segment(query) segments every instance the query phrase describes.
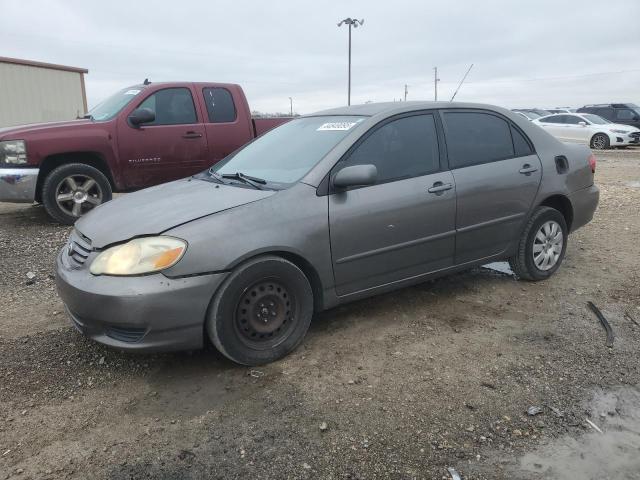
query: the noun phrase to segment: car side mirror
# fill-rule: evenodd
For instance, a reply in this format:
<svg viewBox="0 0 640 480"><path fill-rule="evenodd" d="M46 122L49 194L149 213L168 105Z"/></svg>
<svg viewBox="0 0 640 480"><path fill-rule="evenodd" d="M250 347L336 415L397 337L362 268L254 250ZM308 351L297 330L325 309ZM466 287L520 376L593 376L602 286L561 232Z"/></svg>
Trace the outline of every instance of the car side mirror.
<svg viewBox="0 0 640 480"><path fill-rule="evenodd" d="M147 123L153 122L155 119L155 112L148 108L138 108L131 113L128 118L129 123L133 126L137 128L141 125Z"/></svg>
<svg viewBox="0 0 640 480"><path fill-rule="evenodd" d="M586 122L582 121L581 120L578 124L583 127L584 127L588 124Z"/></svg>
<svg viewBox="0 0 640 480"><path fill-rule="evenodd" d="M375 184L377 180L377 169L375 165L369 164L364 165L358 165L345 167L338 171L333 180L333 186L339 189L343 189L354 186L367 186Z"/></svg>

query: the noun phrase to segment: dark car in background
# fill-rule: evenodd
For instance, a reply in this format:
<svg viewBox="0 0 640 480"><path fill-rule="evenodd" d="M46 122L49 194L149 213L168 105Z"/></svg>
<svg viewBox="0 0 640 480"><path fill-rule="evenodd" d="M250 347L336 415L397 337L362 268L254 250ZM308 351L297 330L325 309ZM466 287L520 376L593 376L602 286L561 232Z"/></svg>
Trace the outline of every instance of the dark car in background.
<svg viewBox="0 0 640 480"><path fill-rule="evenodd" d="M594 104L586 105L578 109L576 113L589 113L597 115L617 124L625 124L640 129L640 107L632 103L612 103L608 104Z"/></svg>

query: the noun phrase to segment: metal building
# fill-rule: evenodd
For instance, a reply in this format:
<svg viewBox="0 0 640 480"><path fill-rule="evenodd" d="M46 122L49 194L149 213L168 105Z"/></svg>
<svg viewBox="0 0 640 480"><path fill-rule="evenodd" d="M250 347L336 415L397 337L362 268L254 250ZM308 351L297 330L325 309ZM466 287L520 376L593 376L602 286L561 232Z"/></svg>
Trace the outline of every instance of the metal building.
<svg viewBox="0 0 640 480"><path fill-rule="evenodd" d="M76 119L86 113L87 107L84 74L88 73L87 69L45 63L4 57L0 57L0 127L10 126L23 124Z"/></svg>

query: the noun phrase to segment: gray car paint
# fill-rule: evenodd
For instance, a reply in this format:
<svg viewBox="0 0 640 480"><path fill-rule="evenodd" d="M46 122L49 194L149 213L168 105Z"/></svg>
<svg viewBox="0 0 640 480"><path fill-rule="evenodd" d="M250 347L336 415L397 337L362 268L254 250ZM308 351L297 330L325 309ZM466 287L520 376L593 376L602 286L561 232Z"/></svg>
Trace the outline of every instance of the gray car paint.
<svg viewBox="0 0 640 480"><path fill-rule="evenodd" d="M119 297L125 285L135 292L144 313L145 290L137 287L142 278L168 279L213 278L194 312L192 297L173 296L173 311L188 310L191 319L203 326L207 305L226 273L245 260L267 252L279 254L297 263L309 277L314 289L316 310L390 290L468 267L475 264L512 255L522 229L534 207L557 194L572 201L573 211L573 231L591 219L599 198L587 161L590 151L584 146L562 144L542 129L507 109L479 104L436 102L404 102L346 107L313 114L319 115L358 115L367 117L293 187L277 192L221 185L196 179L178 181L138 192L104 205L80 219L76 228L91 240L97 249L138 236L162 233L187 240L189 249L176 265L162 272L145 277L119 277L116 291L109 277L93 277L86 272L93 253L83 270L65 270L64 264L58 261L58 280L61 296L67 305L79 305L99 293L110 316L96 311L92 320L108 324L124 305ZM536 155L449 171L327 195L319 188L339 159L369 128L390 117L407 112L442 109L483 109L506 117L526 134L535 146ZM440 195L429 194L428 189L437 181L454 183L454 187ZM558 174L554 160L558 154L568 158L569 172ZM539 165L541 169L528 176L517 172L525 163ZM165 321L150 317L142 319L153 333L155 323ZM131 348L120 341L119 348ZM151 343L148 350L158 349Z"/></svg>

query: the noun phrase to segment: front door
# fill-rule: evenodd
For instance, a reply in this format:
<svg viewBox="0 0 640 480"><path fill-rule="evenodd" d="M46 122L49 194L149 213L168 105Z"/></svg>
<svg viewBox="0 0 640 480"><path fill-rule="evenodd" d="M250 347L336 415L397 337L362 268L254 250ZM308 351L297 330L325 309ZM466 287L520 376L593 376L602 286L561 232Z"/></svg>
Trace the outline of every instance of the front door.
<svg viewBox="0 0 640 480"><path fill-rule="evenodd" d="M448 267L453 264L454 247L455 187L451 173L441 167L436 122L433 113L420 113L393 119L370 131L332 171L332 176L347 165L374 164L379 172L376 185L330 193L328 201L332 257L337 294L342 296L411 278Z"/></svg>
<svg viewBox="0 0 640 480"><path fill-rule="evenodd" d="M484 259L504 252L519 236L541 181L541 163L534 151L531 143L520 130L501 116L489 112L456 110L442 113L449 160L455 182L457 195L455 263L459 265Z"/></svg>
<svg viewBox="0 0 640 480"><path fill-rule="evenodd" d="M161 89L153 93L140 104L137 108L148 108L154 111L156 116L155 121L136 128L129 124L126 118L121 118L118 122L118 139L119 157L123 168L125 181L127 188L141 188L193 175L207 167L207 145L204 127L198 118L190 89L185 87Z"/></svg>

